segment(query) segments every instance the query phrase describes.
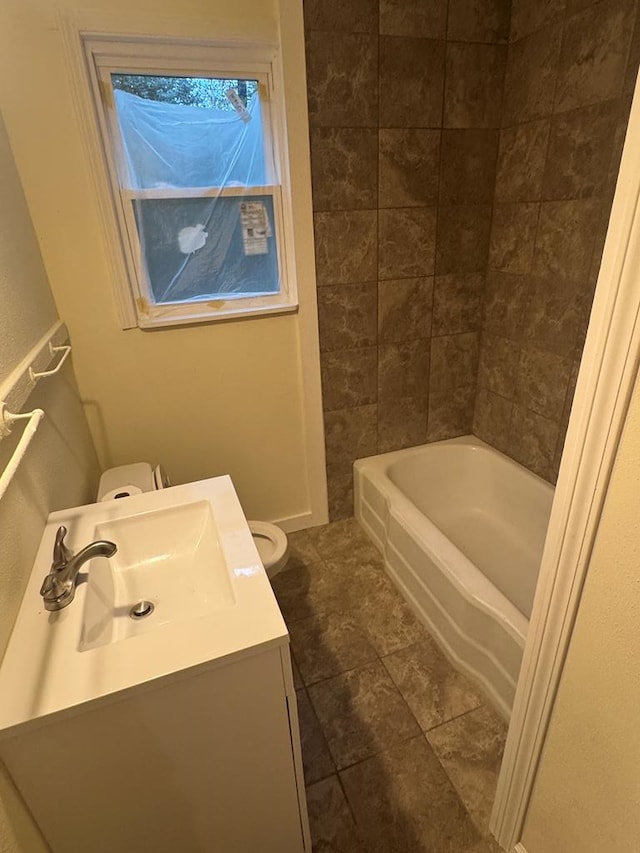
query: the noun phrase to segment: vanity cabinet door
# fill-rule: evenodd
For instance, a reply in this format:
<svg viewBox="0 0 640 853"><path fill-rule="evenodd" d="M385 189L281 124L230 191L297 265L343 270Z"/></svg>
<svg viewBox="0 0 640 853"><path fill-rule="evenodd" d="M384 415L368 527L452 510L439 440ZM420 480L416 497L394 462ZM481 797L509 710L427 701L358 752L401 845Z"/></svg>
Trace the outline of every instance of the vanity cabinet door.
<svg viewBox="0 0 640 853"><path fill-rule="evenodd" d="M226 665L200 667L127 692L118 702L111 699L74 716L68 715L2 743L0 750L11 774L54 853L141 853L146 850L167 853L304 853L307 835L294 693L288 700L287 646L234 658ZM295 749L292 743L292 724L297 738Z"/></svg>

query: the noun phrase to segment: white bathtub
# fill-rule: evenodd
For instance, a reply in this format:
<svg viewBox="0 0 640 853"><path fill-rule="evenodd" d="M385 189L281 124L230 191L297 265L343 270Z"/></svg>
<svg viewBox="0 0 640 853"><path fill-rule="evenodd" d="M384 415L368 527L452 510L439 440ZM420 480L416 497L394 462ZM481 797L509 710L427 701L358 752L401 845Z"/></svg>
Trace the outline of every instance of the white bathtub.
<svg viewBox="0 0 640 853"><path fill-rule="evenodd" d="M553 487L475 437L467 436L356 461L355 468L355 516L384 556L387 571L428 628L458 667L481 683L504 717L510 716L553 496Z"/></svg>

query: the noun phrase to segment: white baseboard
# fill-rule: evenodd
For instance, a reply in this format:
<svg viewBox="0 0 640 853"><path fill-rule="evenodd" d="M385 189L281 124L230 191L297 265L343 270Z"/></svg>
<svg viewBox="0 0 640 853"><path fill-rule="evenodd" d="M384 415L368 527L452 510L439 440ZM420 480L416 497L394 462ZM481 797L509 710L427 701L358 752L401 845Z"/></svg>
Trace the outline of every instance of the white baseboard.
<svg viewBox="0 0 640 853"><path fill-rule="evenodd" d="M314 526L321 522L315 521L312 511L310 511L285 518L272 520L271 523L275 524L279 527L286 533L291 533Z"/></svg>

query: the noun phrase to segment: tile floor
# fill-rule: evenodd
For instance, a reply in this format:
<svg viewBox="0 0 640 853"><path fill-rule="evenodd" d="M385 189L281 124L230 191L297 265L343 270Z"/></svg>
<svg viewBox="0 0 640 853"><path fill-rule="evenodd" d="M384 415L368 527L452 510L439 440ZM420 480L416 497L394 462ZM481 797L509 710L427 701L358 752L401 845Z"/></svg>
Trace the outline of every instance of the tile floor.
<svg viewBox="0 0 640 853"><path fill-rule="evenodd" d="M489 835L488 824L507 727L474 686L451 666L385 574L382 559L353 518L290 535L291 558L286 570L274 578L273 587L290 632L313 847L317 853L498 853L499 849Z"/></svg>

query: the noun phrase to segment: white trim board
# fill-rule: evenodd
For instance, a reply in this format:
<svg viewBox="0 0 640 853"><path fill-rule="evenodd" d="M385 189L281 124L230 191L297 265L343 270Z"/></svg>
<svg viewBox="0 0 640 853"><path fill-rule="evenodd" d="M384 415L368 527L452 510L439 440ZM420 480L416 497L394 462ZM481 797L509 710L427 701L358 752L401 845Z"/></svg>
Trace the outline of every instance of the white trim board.
<svg viewBox="0 0 640 853"><path fill-rule="evenodd" d="M271 521L270 523L274 524L281 528L286 533L293 533L314 526L313 521L313 516L312 512L305 512L299 514Z"/></svg>
<svg viewBox="0 0 640 853"><path fill-rule="evenodd" d="M640 288L637 281L640 268L640 157L640 83L636 89L600 272L546 541L517 691L490 826L501 848L526 853L520 841L526 813L573 628L608 485L640 362Z"/></svg>

